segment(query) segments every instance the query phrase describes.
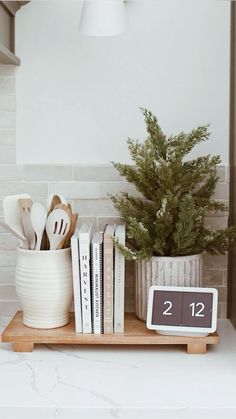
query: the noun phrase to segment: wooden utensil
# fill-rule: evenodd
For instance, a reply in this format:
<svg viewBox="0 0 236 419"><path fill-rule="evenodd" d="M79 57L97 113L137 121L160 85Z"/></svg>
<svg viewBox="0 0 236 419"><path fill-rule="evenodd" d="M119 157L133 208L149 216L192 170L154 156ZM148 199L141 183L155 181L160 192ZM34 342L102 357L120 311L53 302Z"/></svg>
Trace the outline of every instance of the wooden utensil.
<svg viewBox="0 0 236 419"><path fill-rule="evenodd" d="M74 233L76 227L78 216L78 214L72 214L72 209L71 204L60 204L56 206L55 209L60 208L66 211L70 218L71 223L70 224L70 228L66 237L62 245L62 248L66 248L70 247L70 240L72 236Z"/></svg>
<svg viewBox="0 0 236 419"><path fill-rule="evenodd" d="M19 205L19 199L29 199L31 195L27 194L17 194L19 195L14 195L6 196L3 200L3 202L4 222L17 233L23 236L24 234L23 227L21 221L21 217Z"/></svg>
<svg viewBox="0 0 236 419"><path fill-rule="evenodd" d="M54 210L56 206L62 204L62 203L67 204L67 202L63 196L58 194L51 194L49 198L48 197L47 207L48 215ZM49 250L50 246L47 234L45 229L43 236L41 248L44 250Z"/></svg>
<svg viewBox="0 0 236 419"><path fill-rule="evenodd" d="M48 215L50 214L57 205L61 204L61 200L58 195L53 194L53 196L52 194L48 201Z"/></svg>
<svg viewBox="0 0 236 419"><path fill-rule="evenodd" d="M78 218L78 214L74 213L75 214L72 214L70 218L71 218L71 223L69 231L63 243L62 248L66 248L70 247L71 238L73 235L75 231L77 223Z"/></svg>
<svg viewBox="0 0 236 419"><path fill-rule="evenodd" d="M48 214L50 214L50 213L56 206L60 204L64 204L67 205L67 201L66 200L62 195L57 194L53 194L49 197L48 202Z"/></svg>
<svg viewBox="0 0 236 419"><path fill-rule="evenodd" d="M69 217L71 216L71 212L67 204L66 204L61 203L57 205L53 208L56 209L61 209L65 211L65 213L66 211Z"/></svg>
<svg viewBox="0 0 236 419"><path fill-rule="evenodd" d="M5 223L0 221L0 226L2 226L5 230L9 232L13 235L18 239L19 239L20 243L20 247L24 249L29 249L29 245L28 241L24 236L17 232L9 225Z"/></svg>
<svg viewBox="0 0 236 419"><path fill-rule="evenodd" d="M19 199L20 212L22 225L23 227L24 235L27 239L29 243L29 247L32 251L35 247L35 234L34 230L32 226L31 217L32 200L30 199Z"/></svg>
<svg viewBox="0 0 236 419"><path fill-rule="evenodd" d="M72 207L70 203L67 203L68 207L70 211L71 215L73 214Z"/></svg>
<svg viewBox="0 0 236 419"><path fill-rule="evenodd" d="M39 202L34 202L31 209L31 221L33 229L36 235L36 241L35 250L40 250L41 248L42 239L46 224L47 216L47 211L45 207Z"/></svg>
<svg viewBox="0 0 236 419"><path fill-rule="evenodd" d="M46 226L46 230L47 234L50 244L50 250L62 249L63 242L69 231L71 222L70 217L67 212L63 209L59 208L55 208L49 215L47 219Z"/></svg>
<svg viewBox="0 0 236 419"><path fill-rule="evenodd" d="M70 233L72 221L72 214L70 209L68 205L69 204L64 204L62 203L57 205L56 204L55 209L61 209L65 211L68 215L70 219L70 228L61 245L61 248L66 248L65 243L66 240L69 233Z"/></svg>

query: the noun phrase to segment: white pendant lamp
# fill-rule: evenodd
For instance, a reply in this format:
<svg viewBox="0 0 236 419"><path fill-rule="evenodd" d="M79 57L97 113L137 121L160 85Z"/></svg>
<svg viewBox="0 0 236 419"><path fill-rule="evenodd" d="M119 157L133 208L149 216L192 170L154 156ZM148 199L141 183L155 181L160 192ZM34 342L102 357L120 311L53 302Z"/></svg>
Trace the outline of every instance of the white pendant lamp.
<svg viewBox="0 0 236 419"><path fill-rule="evenodd" d="M125 8L123 0L86 0L83 6L80 23L80 31L83 35L94 36L113 36L123 34L126 30L126 15Z"/></svg>

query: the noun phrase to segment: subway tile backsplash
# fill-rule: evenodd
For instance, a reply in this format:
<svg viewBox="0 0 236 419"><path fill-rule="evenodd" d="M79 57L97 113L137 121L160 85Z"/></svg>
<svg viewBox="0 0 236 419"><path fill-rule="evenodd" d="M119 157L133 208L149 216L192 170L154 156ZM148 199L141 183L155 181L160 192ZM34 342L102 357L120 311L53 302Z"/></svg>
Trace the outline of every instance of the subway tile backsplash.
<svg viewBox="0 0 236 419"><path fill-rule="evenodd" d="M72 203L75 210L79 212L79 225L83 222L92 222L95 229L103 229L106 223L116 223L120 221L119 216L112 203L107 197L107 193L117 193L125 191L138 195L134 187L123 180L111 165L101 165L97 166L87 165L76 166L68 165L30 165L22 166L16 164L15 119L16 108L15 91L15 68L11 66L0 66L0 216L2 216L2 199L5 195L26 192L30 193L32 197L45 203L49 193L61 193ZM16 241L0 227L0 315L11 315L20 307L15 293L14 276L14 269L16 261ZM225 318L227 309L227 266L228 260L227 256L214 256L204 255L204 285L216 287L219 292L219 317ZM134 311L134 262L126 262L126 311ZM227 203L229 194L229 172L227 167L219 166L218 170L219 180L216 191L216 198ZM205 225L215 228L223 228L227 226L228 220L228 213L214 213L207 216L205 220Z"/></svg>
<svg viewBox="0 0 236 419"><path fill-rule="evenodd" d="M11 94L15 96L15 79L14 74L13 72L10 76L2 74L2 76L0 76L0 93L3 94L7 95Z"/></svg>
<svg viewBox="0 0 236 419"><path fill-rule="evenodd" d="M23 166L22 171L22 175L24 180L27 181L57 181L61 182L68 181L72 181L72 166L60 166L54 165L56 166L48 165L26 165L28 166Z"/></svg>
<svg viewBox="0 0 236 419"><path fill-rule="evenodd" d="M15 116L15 112L9 111L4 111L0 110L0 130L1 128L6 129L10 129L15 128L16 120Z"/></svg>
<svg viewBox="0 0 236 419"><path fill-rule="evenodd" d="M81 166L73 167L73 180L78 181L84 181L88 182L96 180L99 175L99 181L102 182L122 181L122 179L117 171L115 171L113 167L110 165L105 165L103 166Z"/></svg>
<svg viewBox="0 0 236 419"><path fill-rule="evenodd" d="M10 111L15 112L16 106L16 98L14 95L6 94L8 95L1 94L0 97L0 111Z"/></svg>
<svg viewBox="0 0 236 419"><path fill-rule="evenodd" d="M22 193L26 192L35 197L44 197L46 198L48 194L48 184L45 182L36 182L14 181L0 181L0 198L2 198L7 195Z"/></svg>
<svg viewBox="0 0 236 419"><path fill-rule="evenodd" d="M0 147L13 147L15 151L15 147L16 138L15 129L1 129L0 132ZM14 159L15 157L15 152L14 153Z"/></svg>
<svg viewBox="0 0 236 419"><path fill-rule="evenodd" d="M16 151L15 147L1 146L0 144L0 164L14 164L16 161Z"/></svg>

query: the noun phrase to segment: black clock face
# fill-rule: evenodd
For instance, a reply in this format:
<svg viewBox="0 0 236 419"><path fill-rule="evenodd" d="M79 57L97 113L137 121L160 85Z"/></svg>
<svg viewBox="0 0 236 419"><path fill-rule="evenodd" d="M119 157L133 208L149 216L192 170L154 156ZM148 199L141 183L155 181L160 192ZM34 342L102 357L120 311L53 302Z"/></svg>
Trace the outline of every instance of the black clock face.
<svg viewBox="0 0 236 419"><path fill-rule="evenodd" d="M192 327L210 328L212 324L212 315L213 293L189 292L154 290L153 300L152 325L158 325Z"/></svg>

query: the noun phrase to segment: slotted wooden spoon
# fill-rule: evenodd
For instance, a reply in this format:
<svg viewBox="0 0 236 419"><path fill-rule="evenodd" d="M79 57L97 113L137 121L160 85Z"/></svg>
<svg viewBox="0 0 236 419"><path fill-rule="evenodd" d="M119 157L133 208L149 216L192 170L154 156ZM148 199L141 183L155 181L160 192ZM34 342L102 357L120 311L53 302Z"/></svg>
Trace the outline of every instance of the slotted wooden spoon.
<svg viewBox="0 0 236 419"><path fill-rule="evenodd" d="M71 222L70 217L67 212L63 209L59 208L55 208L49 215L47 219L46 226L46 230L50 245L50 250L54 250L61 249L63 245L64 240L67 235L69 231Z"/></svg>
<svg viewBox="0 0 236 419"><path fill-rule="evenodd" d="M70 218L71 223L70 224L70 228L66 237L65 238L63 243L62 244L62 248L66 248L70 247L70 240L72 236L74 233L77 223L78 218L78 214L72 214L72 208L70 204L67 205L62 203L56 206L55 209L59 209L58 208L62 209L67 212L67 213Z"/></svg>

